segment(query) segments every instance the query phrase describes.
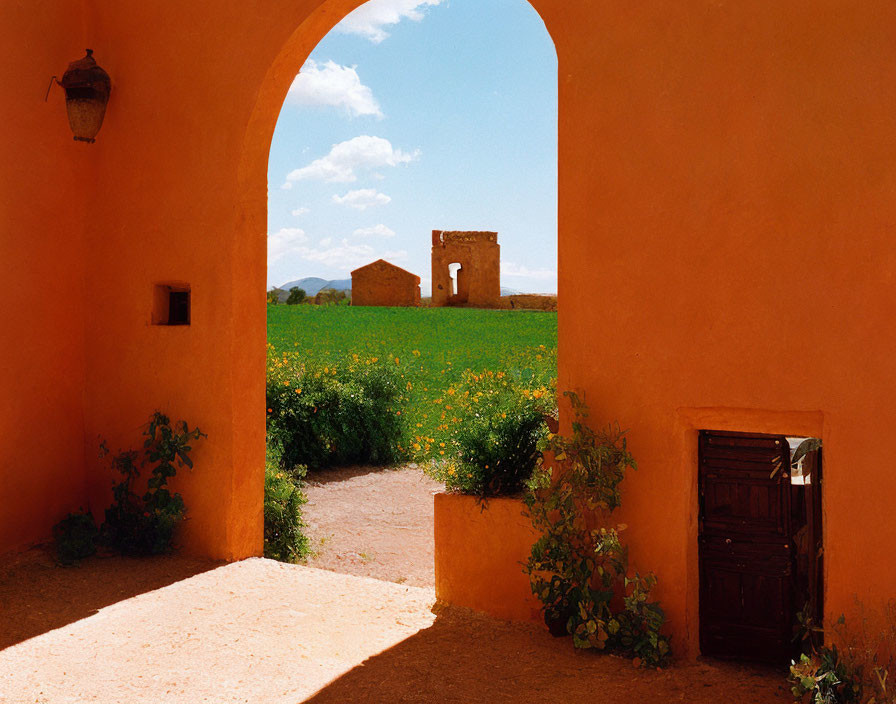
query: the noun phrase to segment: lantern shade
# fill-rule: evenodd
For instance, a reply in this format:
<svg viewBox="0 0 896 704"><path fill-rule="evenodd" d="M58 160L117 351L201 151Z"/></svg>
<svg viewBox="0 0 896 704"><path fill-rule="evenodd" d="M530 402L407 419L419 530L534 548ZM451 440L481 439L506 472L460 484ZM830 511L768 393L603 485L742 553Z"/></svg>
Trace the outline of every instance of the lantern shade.
<svg viewBox="0 0 896 704"><path fill-rule="evenodd" d="M106 107L111 90L111 81L105 70L98 66L92 55L92 50L87 49L87 56L70 64L60 83L66 94L66 103L68 118L75 140L92 143L103 122Z"/></svg>

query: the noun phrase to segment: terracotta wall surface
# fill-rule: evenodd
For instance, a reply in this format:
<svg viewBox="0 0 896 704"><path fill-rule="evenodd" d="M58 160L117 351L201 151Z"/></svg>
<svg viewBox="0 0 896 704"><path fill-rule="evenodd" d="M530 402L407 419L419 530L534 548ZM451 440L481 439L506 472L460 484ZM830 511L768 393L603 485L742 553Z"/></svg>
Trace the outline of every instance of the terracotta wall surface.
<svg viewBox="0 0 896 704"><path fill-rule="evenodd" d="M0 83L5 93L0 108L3 137L0 141L0 424L0 553L48 538L52 524L73 509L86 505L83 407L84 347L84 249L85 187L95 179L95 161L87 145L74 142L68 126L62 89L54 85L47 102L43 102L51 75L61 76L69 63L84 56L85 41L81 0L35 0L0 3Z"/></svg>
<svg viewBox="0 0 896 704"><path fill-rule="evenodd" d="M379 260L351 272L352 286L352 306L392 306L411 307L420 305L420 277L383 260Z"/></svg>
<svg viewBox="0 0 896 704"><path fill-rule="evenodd" d="M559 386L587 391L595 422L620 421L641 467L626 481L624 515L634 565L656 571L678 653L694 655L697 647L696 434L699 428L822 435L825 445L827 615L850 611L856 596L874 606L892 594L896 487L889 447L896 421L892 312L896 306L896 111L896 6L886 0L779 2L533 0L557 46L559 93ZM3 436L1 487L19 498L0 517L6 548L48 532L52 514L79 498L86 456L94 506L106 498L110 479L92 451L101 432L113 447L130 443L155 406L196 423L211 436L196 451L196 469L178 479L191 511L185 547L215 557L240 557L261 551L267 154L280 105L296 72L317 41L359 0L292 0L149 3L132 0L84 0L3 4L4 129L8 130L0 162L4 261L19 261L3 283L10 344L3 346L4 421L37 439L25 464L18 437ZM90 152L73 150L60 105L41 103L46 82L87 45L111 75L114 87L105 124ZM188 281L193 291L193 324L187 329L149 326L153 282ZM76 293L53 305L29 292L45 284Z"/></svg>
<svg viewBox="0 0 896 704"><path fill-rule="evenodd" d="M528 578L520 565L528 559L531 547L537 537L529 519L523 516L525 507L519 499L494 498L482 503L475 497L456 494L441 493L434 496L435 579L436 596L439 601L480 611L506 620L537 621L542 619L541 604L532 594Z"/></svg>

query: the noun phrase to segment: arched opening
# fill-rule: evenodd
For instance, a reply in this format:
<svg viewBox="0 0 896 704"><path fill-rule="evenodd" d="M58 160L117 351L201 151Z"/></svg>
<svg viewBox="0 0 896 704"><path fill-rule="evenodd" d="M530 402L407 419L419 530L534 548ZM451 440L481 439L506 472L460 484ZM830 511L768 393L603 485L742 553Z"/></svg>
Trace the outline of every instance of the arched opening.
<svg viewBox="0 0 896 704"><path fill-rule="evenodd" d="M308 52L311 41L299 43L303 51L278 59L276 81L305 68L289 85L272 142L269 165L269 286L306 286L310 280L347 283L351 273L377 264L386 273L397 263L422 279L423 298L435 297L435 265L429 239L434 227L453 222L479 230L445 232L486 238L484 259L495 271L489 306L481 303L486 285L478 281L475 254L445 266L450 280L450 304L512 309L527 306L509 301L509 294L535 294L539 304L556 292L556 52L542 22L529 3L519 0L516 7L500 2L420 3L420 14L401 21L421 35L419 47L429 44L434 58L421 57L399 21L384 29L371 22L354 24L363 28L353 41L386 52L390 38L381 39L380 30L394 33L408 53L393 65L387 81L366 67L375 60L356 47L347 50L346 27L341 25ZM443 340L445 346L464 354L460 371L492 362L474 351L481 340L513 340L513 330L479 332L459 323L457 338L444 334L439 319L429 315L402 326L405 336ZM287 311L281 306L269 316L269 344L317 356L316 340L328 340L332 349L347 350L332 328L312 338L289 336L312 326L285 322ZM418 398L399 412L411 415L410 451L437 454L445 445L428 426L436 425ZM402 340L390 339L385 347L402 373L406 397L434 385L398 365L405 358L425 360L428 353L422 342L401 349ZM550 376L555 376L556 307L544 314L552 322L541 347L550 351L544 356L530 339L517 356L555 365ZM427 24L439 11L459 14L444 25L466 34L441 36ZM401 130L394 126L401 96L412 97ZM444 60L443 46L459 47L452 53L465 55L467 66ZM301 129L285 125L300 110L305 120ZM332 369L341 360L320 356L321 368ZM268 412L277 414L277 405L268 399ZM477 70L492 77L472 79ZM384 355L369 353L366 359L381 359ZM537 34L537 48L529 39Z"/></svg>
<svg viewBox="0 0 896 704"><path fill-rule="evenodd" d="M450 293L454 302L460 302L457 298L460 292L459 281L460 277L460 273L463 267L460 263L451 263L448 267L451 280L451 289Z"/></svg>

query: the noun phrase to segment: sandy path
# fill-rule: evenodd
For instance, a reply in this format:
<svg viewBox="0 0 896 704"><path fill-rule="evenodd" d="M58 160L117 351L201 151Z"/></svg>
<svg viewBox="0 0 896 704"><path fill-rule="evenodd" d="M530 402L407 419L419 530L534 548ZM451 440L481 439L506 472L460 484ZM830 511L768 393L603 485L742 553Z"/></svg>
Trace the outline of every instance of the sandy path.
<svg viewBox="0 0 896 704"><path fill-rule="evenodd" d="M431 587L434 582L433 494L444 488L442 484L429 478L414 466L387 469L363 467L330 470L309 474L307 492L309 502L303 509L315 554L307 563L314 567L416 586Z"/></svg>

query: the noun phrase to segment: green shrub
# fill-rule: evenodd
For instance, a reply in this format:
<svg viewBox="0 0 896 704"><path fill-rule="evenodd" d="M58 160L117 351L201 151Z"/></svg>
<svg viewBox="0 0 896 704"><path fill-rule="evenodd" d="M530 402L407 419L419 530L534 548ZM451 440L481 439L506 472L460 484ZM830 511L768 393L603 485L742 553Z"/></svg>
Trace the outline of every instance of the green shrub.
<svg viewBox="0 0 896 704"><path fill-rule="evenodd" d="M167 416L157 411L152 414L144 432L144 441L142 449L121 452L112 457L112 466L124 478L113 487L113 504L106 510L102 533L104 541L113 549L127 555L146 555L163 553L170 550L176 528L185 517L186 507L180 494L171 492L166 483L175 475L177 466L193 467L190 442L205 436L198 428L190 429L184 420L173 425ZM141 496L134 492L134 485L141 472L148 465L151 469L145 493ZM104 454L108 453L104 443L100 445Z"/></svg>
<svg viewBox="0 0 896 704"><path fill-rule="evenodd" d="M792 693L797 701L811 702L811 704L837 704L858 701L862 690L859 681L859 673L842 660L836 645L829 647L821 647L810 654L802 654L799 661L791 665L789 675Z"/></svg>
<svg viewBox="0 0 896 704"><path fill-rule="evenodd" d="M53 533L56 551L59 562L64 565L71 565L84 558L91 556L96 552L99 531L90 512L79 511L71 513L53 527Z"/></svg>
<svg viewBox="0 0 896 704"><path fill-rule="evenodd" d="M525 568L533 592L543 605L545 620L552 632L572 634L575 647L613 651L635 659L645 665L663 664L670 652L669 641L661 632L665 619L662 608L649 598L657 579L652 574L628 576L627 550L618 536L625 526L592 528L595 516L606 519L620 503L619 486L627 470L636 468L635 460L627 449L624 434L617 426L597 432L586 426L587 406L575 393L564 392L571 402L575 415L572 438L549 434L545 447L553 452L557 465L556 477L544 464L535 469L525 500L529 515L541 536L533 546Z"/></svg>
<svg viewBox="0 0 896 704"><path fill-rule="evenodd" d="M428 466L427 472L451 490L484 498L518 493L523 489L535 468L539 456L538 443L547 433L546 416L553 411L553 390L544 387L533 389L523 387L500 372L474 373L467 371L458 386L448 388L443 404L445 417L434 437L415 436L412 449L422 457L435 455L439 458Z"/></svg>
<svg viewBox="0 0 896 704"><path fill-rule="evenodd" d="M374 358L363 360L354 358L341 365L320 365L302 363L295 354L269 360L267 387L268 438L282 450L281 469L304 465L311 470L356 464L383 465L406 459L405 423L401 413L404 404L397 365Z"/></svg>
<svg viewBox="0 0 896 704"><path fill-rule="evenodd" d="M847 625L844 615L834 622L825 638L825 630L808 618L806 611L799 616L804 652L791 666L788 677L795 700L807 704L841 704L851 702L866 704L896 704L896 691L889 679L890 674L896 671L896 603L890 601L881 613L868 611L864 605L857 601L857 620Z"/></svg>
<svg viewBox="0 0 896 704"><path fill-rule="evenodd" d="M264 494L264 553L265 557L285 562L296 563L306 558L309 552L309 542L304 533L305 524L302 517L301 507L308 501L302 490L306 468L298 465L288 472L280 468L278 459L271 459L269 450L269 457L266 463Z"/></svg>

